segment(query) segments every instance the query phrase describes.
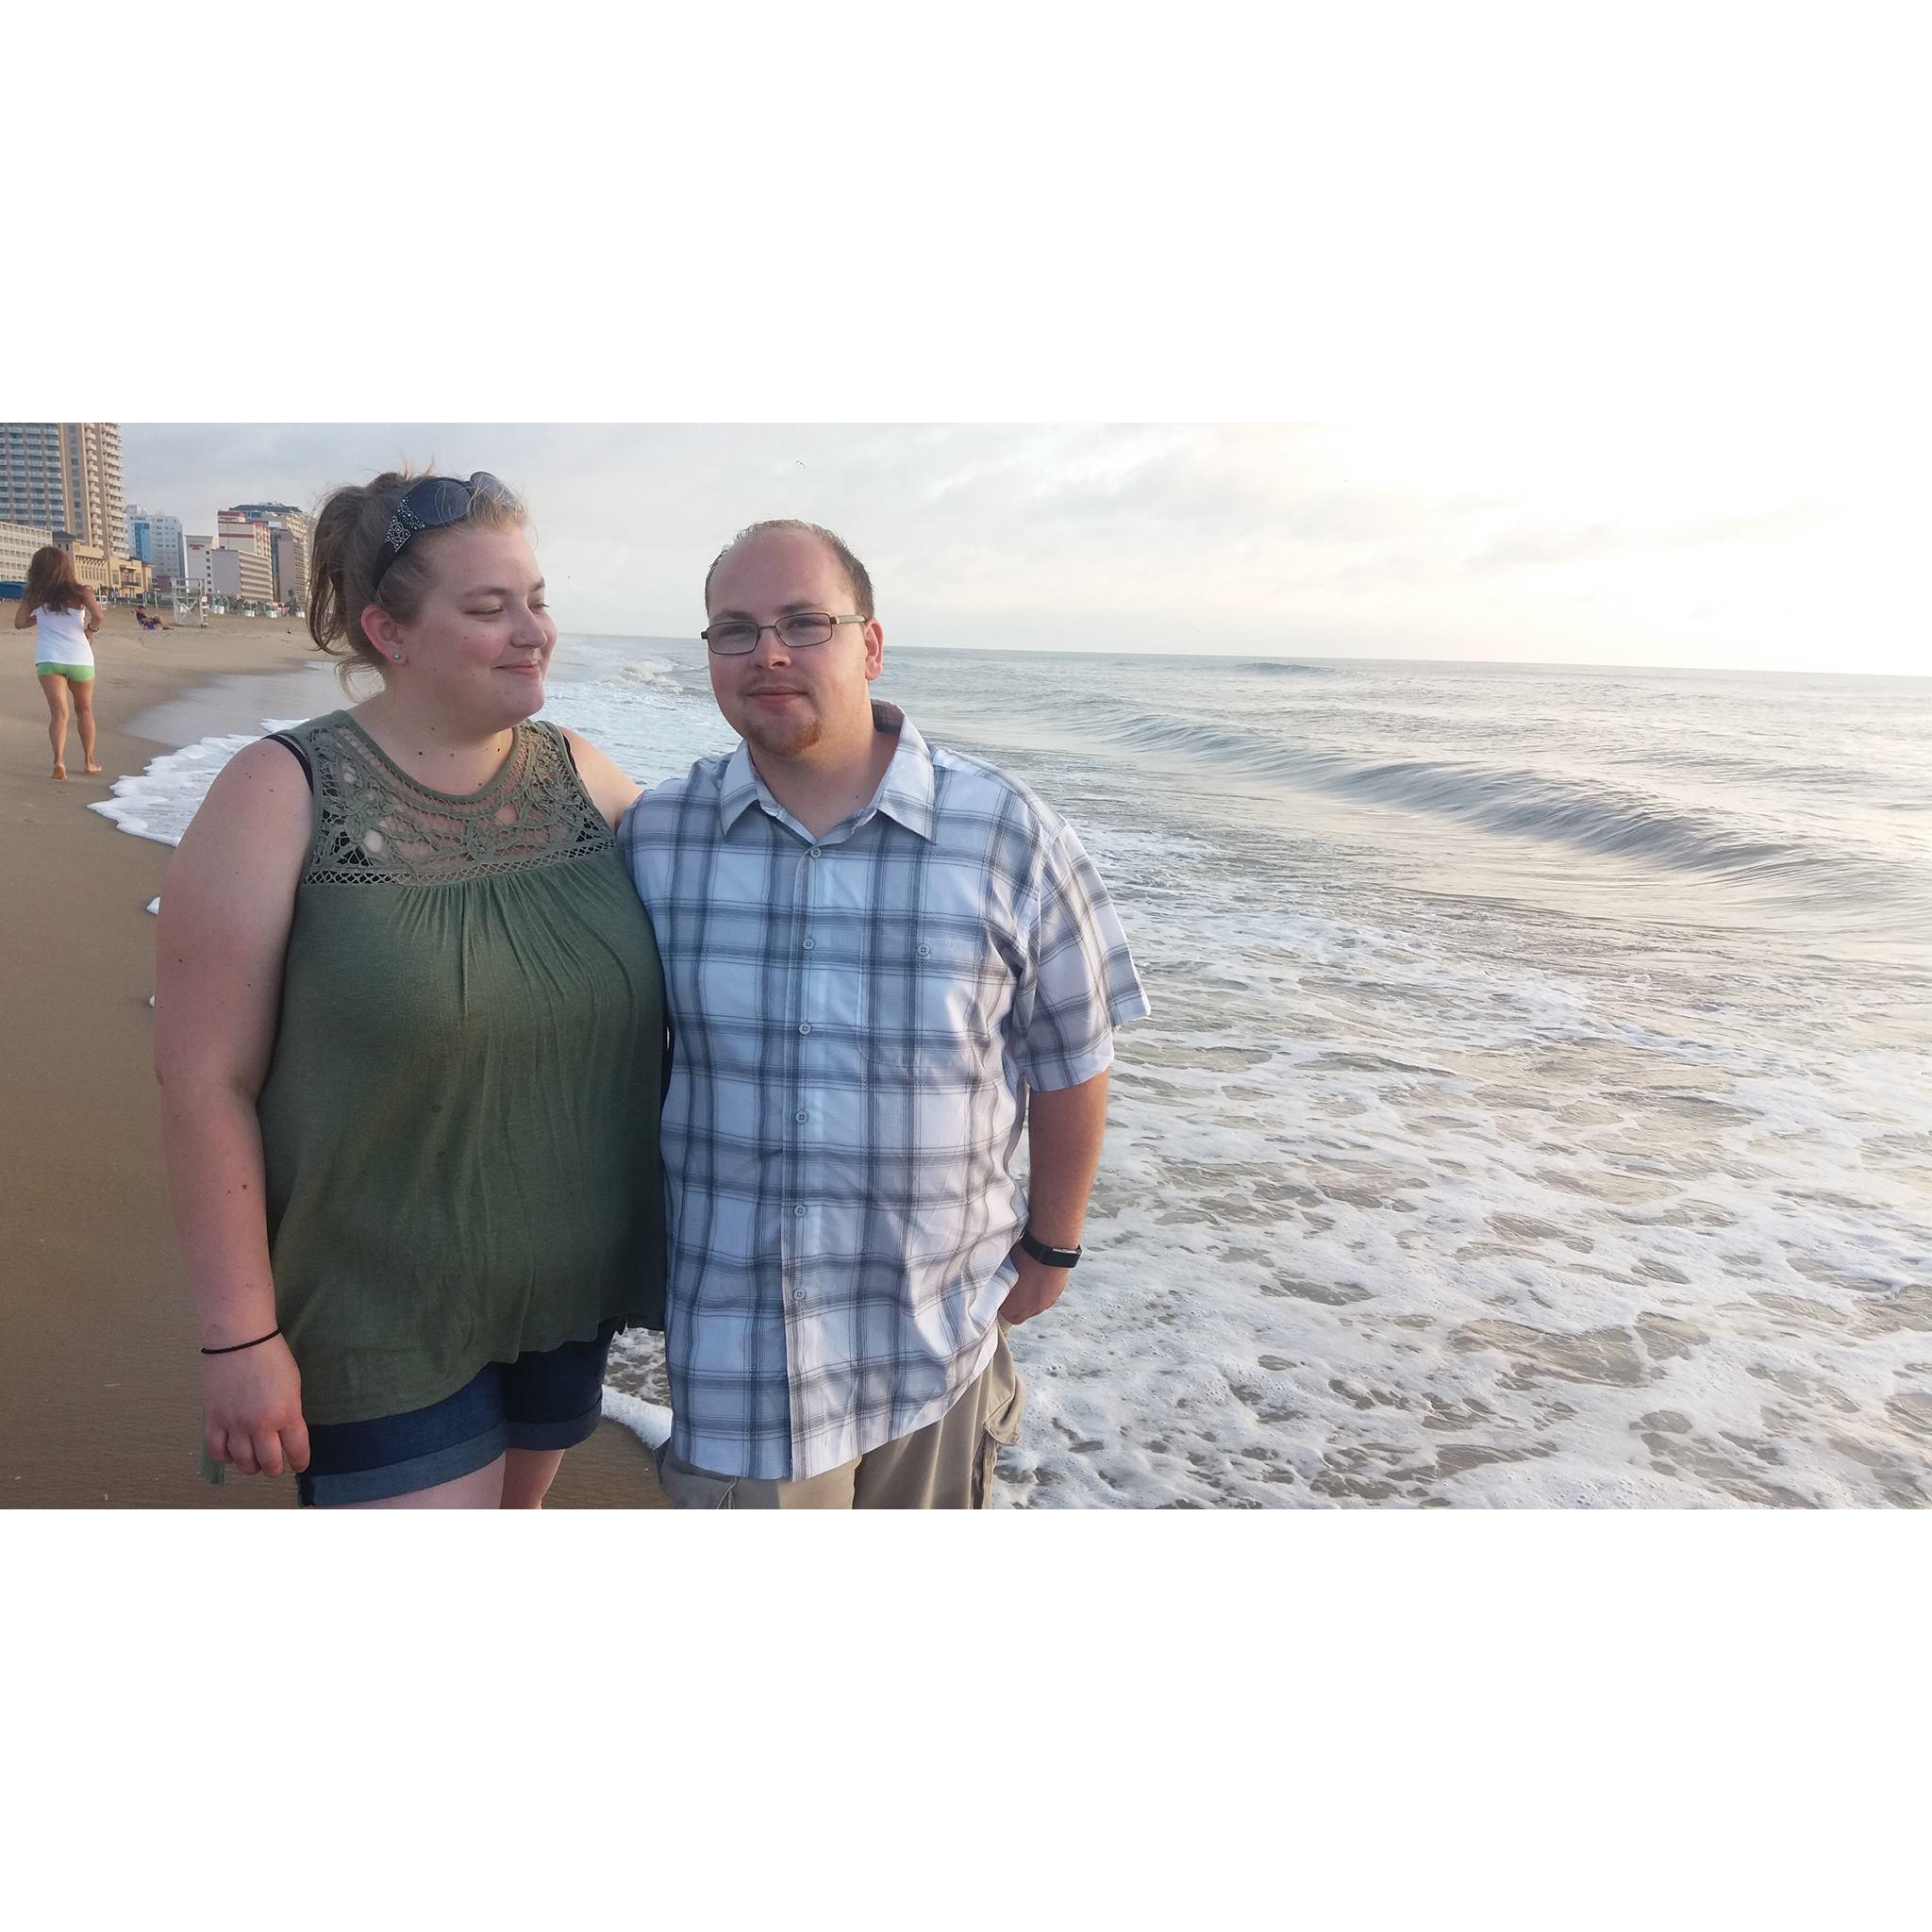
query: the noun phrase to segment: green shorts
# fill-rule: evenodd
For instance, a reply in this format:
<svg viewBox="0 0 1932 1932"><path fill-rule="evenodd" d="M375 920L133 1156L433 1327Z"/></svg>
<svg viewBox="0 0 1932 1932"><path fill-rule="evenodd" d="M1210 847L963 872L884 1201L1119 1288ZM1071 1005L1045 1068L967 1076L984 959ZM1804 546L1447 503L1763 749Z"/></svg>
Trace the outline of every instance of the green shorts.
<svg viewBox="0 0 1932 1932"><path fill-rule="evenodd" d="M43 676L53 675L63 676L72 683L92 682L96 674L95 666L39 662L36 666L37 675Z"/></svg>

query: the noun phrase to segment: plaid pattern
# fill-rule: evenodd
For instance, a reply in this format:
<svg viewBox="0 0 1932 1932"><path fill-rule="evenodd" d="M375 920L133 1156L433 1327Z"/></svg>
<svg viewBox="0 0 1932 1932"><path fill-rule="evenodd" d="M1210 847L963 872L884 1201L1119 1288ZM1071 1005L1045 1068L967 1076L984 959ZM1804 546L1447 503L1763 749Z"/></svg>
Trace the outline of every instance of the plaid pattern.
<svg viewBox="0 0 1932 1932"><path fill-rule="evenodd" d="M874 703L877 728L899 732L898 750L872 804L817 841L765 790L743 745L643 794L620 824L619 844L655 925L675 1031L675 1066L661 1129L673 1213L667 1338L675 1456L722 1475L804 1479L913 1432L942 1415L991 1358L1026 1201L1013 1173L1025 1090L1078 1086L1111 1064L1113 1028L1149 1009L1111 903L1074 831L1022 786L984 762L928 745L894 706Z"/></svg>

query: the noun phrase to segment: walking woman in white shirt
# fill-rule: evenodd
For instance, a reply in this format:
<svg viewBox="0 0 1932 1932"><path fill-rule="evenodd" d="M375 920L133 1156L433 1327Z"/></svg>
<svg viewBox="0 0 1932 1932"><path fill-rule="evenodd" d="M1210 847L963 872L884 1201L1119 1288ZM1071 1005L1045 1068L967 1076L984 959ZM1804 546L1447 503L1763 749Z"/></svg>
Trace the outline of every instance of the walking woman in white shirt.
<svg viewBox="0 0 1932 1932"><path fill-rule="evenodd" d="M30 622L37 626L36 670L49 708L49 734L53 754L52 779L64 780L67 775L64 755L70 709L77 725L87 774L99 774L103 769L96 760L92 692L95 666L90 640L104 621L93 593L77 580L70 557L56 545L37 549L30 561L23 597L13 620L15 629L25 629Z"/></svg>

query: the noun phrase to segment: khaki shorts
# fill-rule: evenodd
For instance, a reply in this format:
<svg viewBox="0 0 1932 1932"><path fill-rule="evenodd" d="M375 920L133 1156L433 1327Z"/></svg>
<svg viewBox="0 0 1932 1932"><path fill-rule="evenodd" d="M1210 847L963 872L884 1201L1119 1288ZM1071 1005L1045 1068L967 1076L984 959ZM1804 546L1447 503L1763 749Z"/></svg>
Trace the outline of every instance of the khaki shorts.
<svg viewBox="0 0 1932 1932"><path fill-rule="evenodd" d="M990 1508L998 1448L1019 1441L1026 1395L1006 1339L1008 1324L1003 1321L994 1355L984 1371L940 1420L823 1474L798 1481L725 1476L692 1466L663 1446L656 1453L659 1484L670 1502L678 1508Z"/></svg>

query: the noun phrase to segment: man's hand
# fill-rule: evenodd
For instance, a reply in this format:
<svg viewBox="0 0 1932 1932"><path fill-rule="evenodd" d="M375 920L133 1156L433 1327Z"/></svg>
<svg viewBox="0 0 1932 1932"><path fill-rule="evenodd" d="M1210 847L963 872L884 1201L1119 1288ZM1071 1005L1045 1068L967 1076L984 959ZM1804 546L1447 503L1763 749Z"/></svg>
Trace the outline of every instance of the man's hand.
<svg viewBox="0 0 1932 1932"><path fill-rule="evenodd" d="M1079 1245L1086 1206L1097 1166L1105 1124L1109 1074L1104 1070L1077 1087L1028 1093L1027 1128L1030 1160L1027 1192L1029 1224L1043 1244L1071 1248ZM1019 1273L1000 1313L1008 1322L1024 1322L1051 1307L1065 1291L1070 1271L1040 1263L1016 1245L1011 1256Z"/></svg>
<svg viewBox="0 0 1932 1932"><path fill-rule="evenodd" d="M1057 1302L1066 1288L1071 1270L1043 1265L1016 1245L1011 1256L1019 1271L1015 1281L1000 1310L1001 1318L1011 1324L1022 1323L1044 1311Z"/></svg>

